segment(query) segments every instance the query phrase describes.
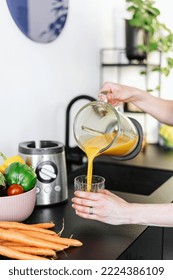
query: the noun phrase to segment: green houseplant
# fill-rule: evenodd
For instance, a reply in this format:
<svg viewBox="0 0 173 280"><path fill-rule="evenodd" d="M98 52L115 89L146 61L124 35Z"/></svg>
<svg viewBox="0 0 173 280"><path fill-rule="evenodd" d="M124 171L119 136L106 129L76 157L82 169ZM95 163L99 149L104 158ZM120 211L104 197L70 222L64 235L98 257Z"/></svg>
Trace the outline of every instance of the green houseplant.
<svg viewBox="0 0 173 280"><path fill-rule="evenodd" d="M145 42L137 46L138 50L143 51L147 56L152 52L158 51L162 53L162 62L160 66L152 67L152 71L159 71L167 77L170 73L170 72L173 67L173 57L170 56L173 54L173 34L171 30L163 23L159 21L159 17L160 13L159 9L155 7L155 0L126 0L127 6L127 10L130 16L130 17L127 21L128 25L139 30L143 30L145 34L146 38ZM145 74L145 70L144 72L140 74Z"/></svg>

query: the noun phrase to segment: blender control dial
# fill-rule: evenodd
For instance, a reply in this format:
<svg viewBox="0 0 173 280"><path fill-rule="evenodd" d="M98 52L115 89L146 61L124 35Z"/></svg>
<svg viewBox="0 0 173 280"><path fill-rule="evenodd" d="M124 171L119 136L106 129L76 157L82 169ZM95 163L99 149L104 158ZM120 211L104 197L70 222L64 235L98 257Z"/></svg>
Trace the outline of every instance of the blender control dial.
<svg viewBox="0 0 173 280"><path fill-rule="evenodd" d="M57 167L54 162L50 161L45 161L41 163L37 166L36 170L35 170L37 175L37 179L41 182L45 183L49 183L53 182L56 178L58 173L58 171Z"/></svg>

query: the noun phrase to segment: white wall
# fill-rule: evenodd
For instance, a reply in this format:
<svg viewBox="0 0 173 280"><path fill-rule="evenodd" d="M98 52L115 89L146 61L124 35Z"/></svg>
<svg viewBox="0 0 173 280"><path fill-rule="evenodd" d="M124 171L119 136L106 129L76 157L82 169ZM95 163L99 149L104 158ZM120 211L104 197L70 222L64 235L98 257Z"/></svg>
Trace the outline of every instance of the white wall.
<svg viewBox="0 0 173 280"><path fill-rule="evenodd" d="M88 94L97 98L97 94L99 89L99 49L105 47L124 47L124 35L123 22L125 4L124 0L119 1L111 0L69 0L69 13L65 28L59 37L51 43L45 44L36 43L24 36L15 24L9 12L5 0L0 2L1 19L0 26L0 36L1 40L0 49L0 151L4 152L7 156L11 156L17 153L19 142L42 139L64 141L65 137L65 113L66 107L70 100L77 95L84 94ZM158 1L159 8L163 11L163 22L169 23L169 27L173 28L171 9L171 1L165 0L163 4L162 0ZM164 97L172 98L172 76L164 81L162 91Z"/></svg>

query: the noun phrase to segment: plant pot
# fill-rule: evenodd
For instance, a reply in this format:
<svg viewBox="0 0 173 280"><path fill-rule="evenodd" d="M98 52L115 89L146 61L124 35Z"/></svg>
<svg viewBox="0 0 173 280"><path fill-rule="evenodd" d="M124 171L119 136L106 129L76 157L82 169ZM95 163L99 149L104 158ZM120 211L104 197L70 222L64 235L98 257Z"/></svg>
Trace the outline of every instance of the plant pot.
<svg viewBox="0 0 173 280"><path fill-rule="evenodd" d="M125 23L125 35L126 51L126 55L129 61L136 60L140 62L141 64L147 57L147 55L145 51L139 50L138 46L141 45L147 45L148 39L148 33L141 28L135 27L130 25L128 20L126 20Z"/></svg>

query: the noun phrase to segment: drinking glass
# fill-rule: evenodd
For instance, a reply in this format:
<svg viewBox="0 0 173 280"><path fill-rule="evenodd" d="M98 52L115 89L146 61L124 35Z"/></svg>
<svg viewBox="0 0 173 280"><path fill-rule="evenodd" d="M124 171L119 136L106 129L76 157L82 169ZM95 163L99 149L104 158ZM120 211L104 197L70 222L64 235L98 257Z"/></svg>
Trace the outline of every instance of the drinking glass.
<svg viewBox="0 0 173 280"><path fill-rule="evenodd" d="M105 188L105 178L104 178L101 176L97 175L93 175L92 178L92 183L90 187L90 191L93 192L98 192L103 189ZM87 176L85 175L81 175L77 176L74 180L74 190L77 191L86 191L88 190L87 185Z"/></svg>

